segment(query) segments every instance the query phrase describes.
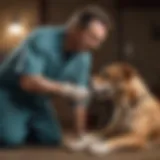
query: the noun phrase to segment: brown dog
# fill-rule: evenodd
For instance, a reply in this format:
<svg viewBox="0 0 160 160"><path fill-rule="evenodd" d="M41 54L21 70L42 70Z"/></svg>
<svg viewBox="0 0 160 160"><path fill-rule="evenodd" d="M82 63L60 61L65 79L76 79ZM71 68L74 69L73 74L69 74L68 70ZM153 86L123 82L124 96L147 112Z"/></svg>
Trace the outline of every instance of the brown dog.
<svg viewBox="0 0 160 160"><path fill-rule="evenodd" d="M110 98L113 100L115 108L115 113L111 122L111 124L97 133L89 134L85 136L80 140L68 143L68 146L70 149L78 151L86 148L92 153L100 155L112 151L123 148L145 148L150 146L150 142L152 142L152 138L157 139L160 134L160 105L156 98L152 95L140 76L134 68L127 64L120 63L116 63L106 67L96 76L93 79L93 88L98 95L103 95L104 98ZM113 134L117 131L117 136L113 136L112 138L107 137L107 134L115 135ZM104 137L103 141L98 139Z"/></svg>
<svg viewBox="0 0 160 160"><path fill-rule="evenodd" d="M100 135L106 136L106 140L102 142L94 142L90 145L89 150L93 153L101 154L118 149L125 148L143 148L148 147L151 140L151 138L157 138L160 133L160 105L156 98L152 95L137 72L134 68L127 64L117 63L104 68L98 75L93 78L93 87L95 91L99 93L103 93L103 96L110 97L113 101L116 107L116 111L111 124L100 132ZM106 133L113 133L119 131L122 133L117 136L112 138L107 139ZM99 135L99 134L95 134L95 136Z"/></svg>

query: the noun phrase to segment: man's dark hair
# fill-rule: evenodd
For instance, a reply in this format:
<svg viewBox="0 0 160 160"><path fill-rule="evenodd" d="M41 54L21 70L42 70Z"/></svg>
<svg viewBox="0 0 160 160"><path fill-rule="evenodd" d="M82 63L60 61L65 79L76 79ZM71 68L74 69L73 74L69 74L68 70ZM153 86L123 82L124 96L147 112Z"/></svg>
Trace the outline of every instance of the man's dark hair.
<svg viewBox="0 0 160 160"><path fill-rule="evenodd" d="M78 26L79 27L83 28L82 29L87 27L91 21L96 20L100 21L102 24L106 26L108 30L111 30L112 26L111 28L111 21L107 13L100 8L96 6L89 6L87 7L82 10L79 10L81 11L75 13L72 18L71 23Z"/></svg>

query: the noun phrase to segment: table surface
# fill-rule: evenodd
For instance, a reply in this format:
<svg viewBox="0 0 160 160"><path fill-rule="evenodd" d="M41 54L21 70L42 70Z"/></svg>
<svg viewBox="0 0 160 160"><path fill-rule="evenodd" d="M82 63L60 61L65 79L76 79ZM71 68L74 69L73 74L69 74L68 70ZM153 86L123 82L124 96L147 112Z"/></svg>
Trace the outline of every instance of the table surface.
<svg viewBox="0 0 160 160"><path fill-rule="evenodd" d="M54 160L83 160L100 160L98 159L107 160L160 160L160 148L158 149L151 150L145 151L134 151L124 152L114 153L107 155L106 155L103 157L94 157L86 153L74 153L68 152L64 150L60 149L47 148L43 147L24 147L26 148L16 149L1 149L0 152L0 159L5 160Z"/></svg>

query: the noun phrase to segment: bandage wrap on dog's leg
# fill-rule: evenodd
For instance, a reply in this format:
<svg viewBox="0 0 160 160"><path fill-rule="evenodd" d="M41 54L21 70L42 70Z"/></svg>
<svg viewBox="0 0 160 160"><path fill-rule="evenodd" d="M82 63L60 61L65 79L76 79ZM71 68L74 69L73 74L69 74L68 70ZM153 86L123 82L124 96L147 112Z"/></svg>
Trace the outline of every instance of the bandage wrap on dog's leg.
<svg viewBox="0 0 160 160"><path fill-rule="evenodd" d="M72 139L68 140L65 144L66 147L72 151L81 151L88 148L91 144L96 143L98 140L98 138L93 136L94 135L85 135L81 136L77 139Z"/></svg>
<svg viewBox="0 0 160 160"><path fill-rule="evenodd" d="M97 155L101 156L100 155L108 154L107 153L111 152L111 150L107 144L108 143L100 142L100 141L91 145L90 146L88 149L91 154Z"/></svg>

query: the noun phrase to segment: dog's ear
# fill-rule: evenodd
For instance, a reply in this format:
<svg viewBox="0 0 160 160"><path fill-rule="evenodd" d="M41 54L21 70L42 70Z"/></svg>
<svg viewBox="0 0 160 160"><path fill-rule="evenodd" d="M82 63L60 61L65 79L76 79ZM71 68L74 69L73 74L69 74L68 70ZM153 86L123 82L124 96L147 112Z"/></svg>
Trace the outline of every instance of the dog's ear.
<svg viewBox="0 0 160 160"><path fill-rule="evenodd" d="M122 66L122 70L124 77L124 78L128 80L132 78L136 73L135 69L129 64L125 63L124 63L120 66Z"/></svg>

